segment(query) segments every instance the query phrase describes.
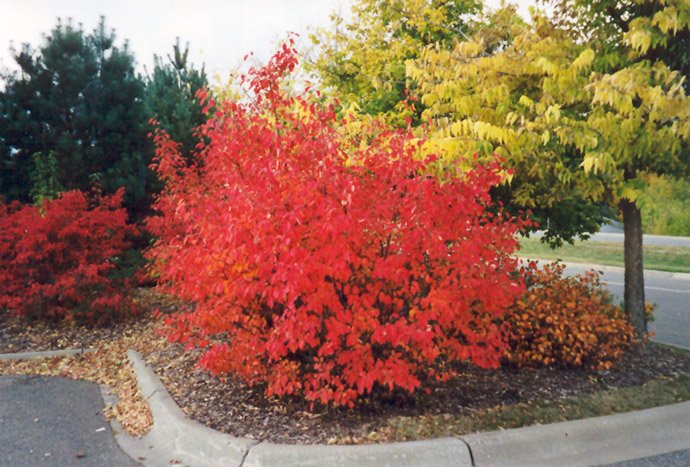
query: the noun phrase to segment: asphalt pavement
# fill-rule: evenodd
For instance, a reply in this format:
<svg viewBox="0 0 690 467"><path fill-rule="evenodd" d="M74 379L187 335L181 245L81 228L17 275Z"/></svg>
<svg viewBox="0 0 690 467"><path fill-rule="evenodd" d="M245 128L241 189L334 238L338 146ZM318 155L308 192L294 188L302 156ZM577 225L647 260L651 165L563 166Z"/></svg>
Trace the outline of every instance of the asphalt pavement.
<svg viewBox="0 0 690 467"><path fill-rule="evenodd" d="M609 464L605 467L657 467L661 466L666 467L686 467L690 465L690 450L680 450L669 453L621 462L613 464Z"/></svg>
<svg viewBox="0 0 690 467"><path fill-rule="evenodd" d="M99 387L93 383L56 377L23 376L0 376L0 466L24 467L35 466L57 466L61 467L82 466L126 467L139 465L126 455L115 442L110 425L102 416L104 404Z"/></svg>

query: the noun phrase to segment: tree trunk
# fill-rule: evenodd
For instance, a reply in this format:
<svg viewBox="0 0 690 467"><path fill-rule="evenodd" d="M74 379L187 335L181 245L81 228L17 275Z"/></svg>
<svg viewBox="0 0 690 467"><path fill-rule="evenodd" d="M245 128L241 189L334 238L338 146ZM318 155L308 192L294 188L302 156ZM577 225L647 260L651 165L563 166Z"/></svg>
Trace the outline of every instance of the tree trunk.
<svg viewBox="0 0 690 467"><path fill-rule="evenodd" d="M641 213L635 202L624 199L620 202L624 226L624 260L625 268L624 301L625 311L640 337L647 332L647 325L645 317L645 303L643 257L643 239Z"/></svg>

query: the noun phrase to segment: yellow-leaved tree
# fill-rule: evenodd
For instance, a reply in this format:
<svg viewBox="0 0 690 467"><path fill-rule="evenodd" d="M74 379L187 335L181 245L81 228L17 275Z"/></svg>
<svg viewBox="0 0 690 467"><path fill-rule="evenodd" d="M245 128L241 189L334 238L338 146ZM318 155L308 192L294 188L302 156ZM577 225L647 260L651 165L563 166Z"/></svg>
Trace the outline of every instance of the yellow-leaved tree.
<svg viewBox="0 0 690 467"><path fill-rule="evenodd" d="M319 29L310 37L320 51L318 55L308 62L308 67L317 74L322 85L337 89L339 99L348 106L353 106L365 114L381 115L393 122L401 123L416 112L401 104L405 99L405 91L413 85L406 77L405 61L416 58L421 50L429 44L442 44L447 47L451 47L456 37L468 36L472 27L470 17L480 11L482 2L477 0L360 0L352 5L352 18L349 22L340 15L332 14L330 27Z"/></svg>
<svg viewBox="0 0 690 467"><path fill-rule="evenodd" d="M579 122L588 111L588 74L592 68L594 52L571 40L565 32L557 29L543 16L535 16L531 24L521 21L513 7L505 7L484 17L484 23L469 40L457 41L452 48L431 46L422 51L418 59L406 62L408 75L415 83L424 109L421 119L431 121L426 133L428 150L441 152L449 161L471 158L475 152L481 158L501 154L514 172L512 180L503 189L502 197L510 207L531 209L536 219L546 230L545 239L555 244L594 231L602 221L601 205L611 201L606 176L582 170L582 151L594 142L594 132L571 128L568 122Z"/></svg>
<svg viewBox="0 0 690 467"><path fill-rule="evenodd" d="M607 35L593 34L590 41L576 37L569 29L558 27L544 15L535 12L530 25L524 25L509 44L499 51L492 51L480 33L450 49L429 46L415 62L408 62L408 74L416 81L426 109L423 116L433 121L430 139L448 150L449 157L462 157L473 149L487 154L493 151L505 154L509 166L515 168L517 181L513 186L513 201L525 206L551 202L569 192L590 200L605 202L620 209L624 221L625 241L625 309L640 335L645 332L644 293L641 216L636 200L647 174L682 176L689 171L690 99L685 95L683 74L647 53L650 47L663 47L663 36L687 31L689 15L684 0L657 0L666 7L657 10L652 17L632 17L626 30L610 29ZM629 14L642 11L631 7Z"/></svg>
<svg viewBox="0 0 690 467"><path fill-rule="evenodd" d="M413 125L425 124L431 114L425 112L427 99L418 100L424 93L418 87L433 80L442 83L449 74L439 66L426 78L418 81L408 65L431 51L450 53L474 40L481 39L481 55L492 55L502 52L527 25L511 6L484 16L482 2L470 1L416 0L410 1L360 0L354 3L351 19L347 22L335 14L331 30L320 30L313 38L319 46L321 54L309 64L308 68L317 75L317 79L339 99L345 109L367 115L382 117L389 121L404 125L410 116ZM603 220L601 202L588 196L575 183L555 190L554 182L575 177L589 180L593 177L580 175L577 167L552 167L533 163L528 171L519 170L510 184L496 190L496 195L510 211L530 207L534 220L546 230L546 239L555 244L594 232ZM433 138L425 147L426 151L444 151L444 160L456 162L458 157L466 158L466 165L474 164L472 154L476 151L484 155L495 149L487 140L474 138L468 145L433 128L425 136ZM478 134L489 137L506 136L495 133L502 129L504 117L491 126L480 124L477 128ZM516 99L525 94L529 95L529 89L515 89ZM592 190L604 191L594 176ZM531 86L530 77L525 77L523 88ZM499 94L491 96L490 103L500 98ZM502 90L487 90L488 95ZM454 119L455 115L447 114L448 119ZM453 121L457 131L459 122ZM417 132L424 133L419 125ZM497 109L498 116L504 109Z"/></svg>

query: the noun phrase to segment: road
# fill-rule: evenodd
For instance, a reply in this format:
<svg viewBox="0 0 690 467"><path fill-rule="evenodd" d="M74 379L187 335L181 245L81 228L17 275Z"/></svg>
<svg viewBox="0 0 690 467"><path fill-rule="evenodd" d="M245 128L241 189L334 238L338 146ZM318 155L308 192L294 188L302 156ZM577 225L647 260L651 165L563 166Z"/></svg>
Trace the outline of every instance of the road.
<svg viewBox="0 0 690 467"><path fill-rule="evenodd" d="M619 463L606 465L606 467L656 467L660 466L667 467L687 467L690 463L690 450L683 450L644 458L631 460Z"/></svg>
<svg viewBox="0 0 690 467"><path fill-rule="evenodd" d="M650 330L655 332L654 341L678 346L690 349L690 274L677 274L646 270L645 275L645 300L656 304L655 319L650 325ZM624 286L624 276L622 268L580 265L567 263L566 274L580 274L592 268L603 271L602 280L608 289L618 297L618 301L622 302Z"/></svg>
<svg viewBox="0 0 690 467"><path fill-rule="evenodd" d="M643 235L643 244L648 245L674 247L686 247L690 248L690 237L667 236L659 235ZM591 235L588 241L614 243L623 243L624 237L623 233L609 227L603 226L601 231L595 234ZM535 238L539 238L544 232L538 231L533 234Z"/></svg>
<svg viewBox="0 0 690 467"><path fill-rule="evenodd" d="M680 237L656 235L643 235L643 245L665 246L672 247L690 247L690 237ZM624 235L622 233L610 232L600 232L590 236L590 241L616 243L623 243L623 239Z"/></svg>

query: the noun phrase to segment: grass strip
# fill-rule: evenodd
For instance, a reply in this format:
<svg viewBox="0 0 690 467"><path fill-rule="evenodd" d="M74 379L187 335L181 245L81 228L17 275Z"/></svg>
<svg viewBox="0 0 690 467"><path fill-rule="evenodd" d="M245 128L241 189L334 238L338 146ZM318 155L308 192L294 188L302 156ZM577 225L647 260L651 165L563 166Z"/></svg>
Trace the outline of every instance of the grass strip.
<svg viewBox="0 0 690 467"><path fill-rule="evenodd" d="M556 249L551 248L536 238L522 238L521 243L521 250L517 253L519 257L535 259L560 260L568 262L593 263L595 264L624 267L623 243L591 242L576 241L573 245L568 244ZM672 247L652 245L644 245L643 250L645 269L650 269L664 271L690 273L690 247Z"/></svg>
<svg viewBox="0 0 690 467"><path fill-rule="evenodd" d="M437 415L418 417L396 417L390 420L387 427L379 433L388 441L399 441L465 434L486 431L490 431L609 415L645 409L690 400L690 374L684 374L674 379L663 379L653 380L642 386L619 388L552 401L515 404L479 411L471 415L456 416L450 415Z"/></svg>

